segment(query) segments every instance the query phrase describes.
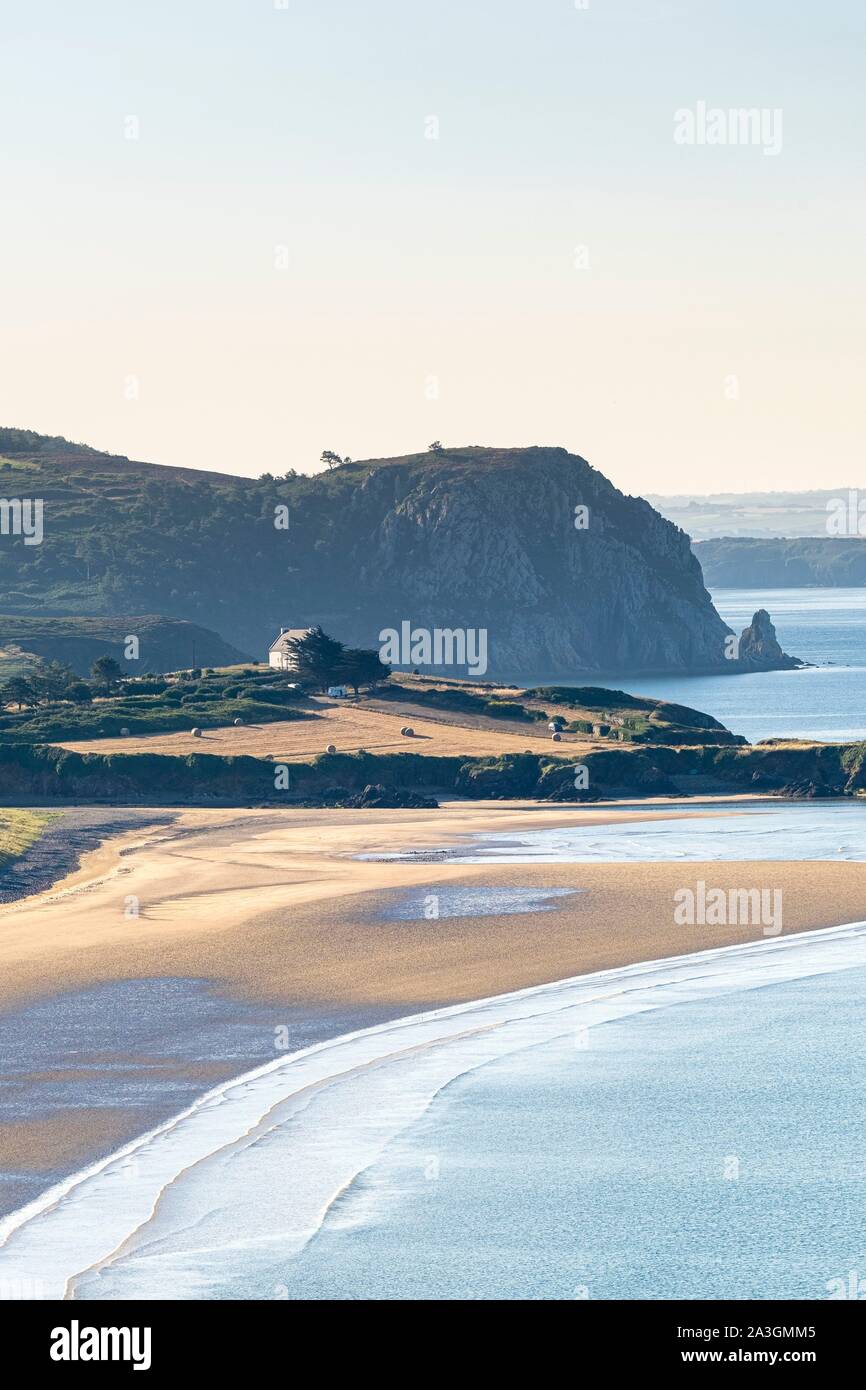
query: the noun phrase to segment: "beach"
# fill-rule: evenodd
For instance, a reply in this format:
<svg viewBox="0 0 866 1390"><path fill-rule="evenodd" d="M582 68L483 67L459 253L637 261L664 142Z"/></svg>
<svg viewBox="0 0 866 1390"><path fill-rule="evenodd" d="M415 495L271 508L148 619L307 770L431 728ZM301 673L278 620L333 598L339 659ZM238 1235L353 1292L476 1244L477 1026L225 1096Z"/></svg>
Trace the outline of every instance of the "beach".
<svg viewBox="0 0 866 1390"><path fill-rule="evenodd" d="M0 1215L13 1212L194 1106L214 1087L336 1041L411 1019L604 973L652 968L650 963L768 942L762 922L682 925L675 917L675 895L689 885L780 894L785 906L781 940L863 919L866 864L856 857L861 808L849 803L834 810L746 798L705 801L548 808L532 802L446 803L437 811L194 809L113 810L97 848L86 848L101 827L93 813L65 812L52 825L53 845L60 852L66 814L75 866L51 886L0 907L0 1045L8 1062L0 1103Z"/></svg>
<svg viewBox="0 0 866 1390"><path fill-rule="evenodd" d="M848 1224L862 1202L862 1180L847 1141L859 1110L860 1081L850 1070L850 1032L866 994L866 924L757 941L588 975L360 1029L260 1066L211 1092L103 1161L92 1162L0 1222L0 1289L26 1287L31 1297L75 1299L172 1299L633 1297L636 1281L644 1297L825 1297L858 1249L859 1227ZM804 1143L803 1122L821 1116L818 1133ZM813 1189L809 1211L802 1212L802 1186ZM828 1009L842 1026L827 1030Z"/></svg>
<svg viewBox="0 0 866 1390"><path fill-rule="evenodd" d="M640 823L646 811L604 807L566 809L515 803L447 804L440 811L342 811L170 810L167 823L147 824L114 835L49 890L0 908L0 1002L7 1007L35 997L103 982L153 977L197 977L247 999L277 1004L374 1005L406 1009L455 1003L580 973L760 937L761 927L680 926L673 919L673 894L684 884L700 878L726 889L744 885L783 890L786 906L785 931L801 931L859 919L866 896L866 865L854 862L752 862L745 879L742 864L612 863L477 865L435 859L436 849L483 833ZM378 919L389 893L456 883L578 890L545 912L442 921L419 914L419 929ZM655 814L683 819L721 814L670 803ZM431 858L381 863L377 856L431 849Z"/></svg>

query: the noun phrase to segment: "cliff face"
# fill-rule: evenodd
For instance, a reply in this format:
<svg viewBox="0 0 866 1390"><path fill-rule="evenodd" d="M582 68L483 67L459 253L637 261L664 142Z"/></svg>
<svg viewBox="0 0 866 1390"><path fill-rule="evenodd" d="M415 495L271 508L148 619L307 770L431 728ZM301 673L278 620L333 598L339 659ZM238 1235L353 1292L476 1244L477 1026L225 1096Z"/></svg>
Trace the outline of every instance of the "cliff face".
<svg viewBox="0 0 866 1390"><path fill-rule="evenodd" d="M374 626L399 628L402 620L421 628L487 628L490 675L498 677L544 678L585 672L724 670L724 639L728 630L713 607L685 535L640 499L625 496L582 459L554 447L507 450L471 449L376 463L351 496L335 543L345 549L359 582L330 621L355 642L375 640Z"/></svg>
<svg viewBox="0 0 866 1390"><path fill-rule="evenodd" d="M162 614L212 628L245 654L262 657L281 626L318 624L351 645L377 646L383 629L484 629L487 661L469 673L530 683L587 675L638 672L733 671L723 652L727 629L713 607L685 533L662 517L644 500L625 496L581 458L556 448L468 448L347 464L314 476L243 478L133 462L24 432L0 431L0 473L6 493L44 499L44 537L39 545L18 534L5 535L0 550L0 584L7 614L109 615ZM469 664L445 661L430 668L465 676ZM408 651L395 665L428 665Z"/></svg>

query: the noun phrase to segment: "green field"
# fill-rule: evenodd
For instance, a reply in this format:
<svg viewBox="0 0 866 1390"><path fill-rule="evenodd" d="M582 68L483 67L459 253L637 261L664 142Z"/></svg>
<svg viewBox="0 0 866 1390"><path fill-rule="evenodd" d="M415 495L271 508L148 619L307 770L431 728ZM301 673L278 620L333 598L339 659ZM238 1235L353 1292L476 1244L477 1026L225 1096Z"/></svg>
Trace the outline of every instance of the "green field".
<svg viewBox="0 0 866 1390"><path fill-rule="evenodd" d="M0 810L0 872L20 857L41 835L49 822L55 818L52 813L46 812L7 808Z"/></svg>

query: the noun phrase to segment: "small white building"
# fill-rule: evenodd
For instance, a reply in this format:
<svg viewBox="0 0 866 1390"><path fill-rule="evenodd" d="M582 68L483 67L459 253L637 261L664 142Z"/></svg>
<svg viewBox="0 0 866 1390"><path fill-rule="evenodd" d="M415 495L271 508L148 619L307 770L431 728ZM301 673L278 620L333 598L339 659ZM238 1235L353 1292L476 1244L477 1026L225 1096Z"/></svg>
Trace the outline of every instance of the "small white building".
<svg viewBox="0 0 866 1390"><path fill-rule="evenodd" d="M284 671L297 671L297 665L292 648L289 645L289 640L301 638L312 630L308 626L298 628L281 628L280 633L269 648L269 666Z"/></svg>
<svg viewBox="0 0 866 1390"><path fill-rule="evenodd" d="M327 688L327 695L332 698L348 698L348 687L344 685L335 685Z"/></svg>

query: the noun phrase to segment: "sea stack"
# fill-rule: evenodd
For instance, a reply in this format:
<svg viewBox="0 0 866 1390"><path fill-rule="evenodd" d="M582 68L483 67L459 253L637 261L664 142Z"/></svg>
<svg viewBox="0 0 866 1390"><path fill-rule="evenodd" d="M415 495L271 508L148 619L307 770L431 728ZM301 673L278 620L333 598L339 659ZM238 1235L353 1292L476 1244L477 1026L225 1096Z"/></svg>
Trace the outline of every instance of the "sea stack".
<svg viewBox="0 0 866 1390"><path fill-rule="evenodd" d="M774 670L797 669L806 664L797 658L787 655L782 649L777 639L774 625L767 610L762 608L755 612L750 625L743 629L740 637L738 656L740 665L757 670Z"/></svg>

